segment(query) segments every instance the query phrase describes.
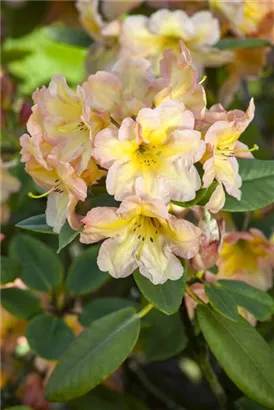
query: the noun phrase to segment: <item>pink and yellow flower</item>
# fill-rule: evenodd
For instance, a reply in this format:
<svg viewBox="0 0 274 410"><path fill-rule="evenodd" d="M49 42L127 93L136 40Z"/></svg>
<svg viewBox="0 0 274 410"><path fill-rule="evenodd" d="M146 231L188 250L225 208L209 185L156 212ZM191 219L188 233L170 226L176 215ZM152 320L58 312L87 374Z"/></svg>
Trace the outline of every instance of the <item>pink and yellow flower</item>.
<svg viewBox="0 0 274 410"><path fill-rule="evenodd" d="M100 71L93 75L90 75L87 81L83 85L83 87L88 105L94 107L99 111L107 111L111 117L120 123L126 117L136 116L141 108L152 106L153 99L160 86L160 82L156 81L151 69L150 61L140 58L125 58L118 60L110 72Z"/></svg>
<svg viewBox="0 0 274 410"><path fill-rule="evenodd" d="M130 16L125 19L123 23L120 40L122 49L122 54L131 55L148 58L152 61L155 72L159 73L159 63L163 52L168 49L172 49L177 56L180 52L180 46L179 41L182 39L186 46L191 52L194 64L198 67L209 66L217 66L231 61L232 54L228 52L222 52L214 48L214 44L220 39L220 29L218 21L210 12L206 11L197 12L193 16L189 16L182 10L171 11L166 9L161 9L152 14L150 17L139 15Z"/></svg>
<svg viewBox="0 0 274 410"><path fill-rule="evenodd" d="M227 113L220 106L216 106L216 113L213 109L210 114L214 117L216 114L220 120L216 121L208 129L205 135L205 141L207 145L207 150L205 156L204 164L203 187L209 187L214 180L217 180L218 184L206 207L213 212L218 212L223 206L225 202L225 196L224 187L228 194L240 200L241 196L240 188L242 183L238 170L238 163L236 157L245 158L252 158L250 151L258 148L257 146L250 150L246 145L238 141L241 134L247 127L254 117L255 106L252 99L246 113L239 110L235 110Z"/></svg>
<svg viewBox="0 0 274 410"><path fill-rule="evenodd" d="M101 246L97 261L99 268L103 271L108 271L110 275L116 278L126 277L139 268L141 274L146 277L155 284L160 284L169 280L178 280L183 274L184 270L179 260L175 255L179 257L189 259L197 253L199 245L200 229L187 221L178 219L168 213L167 207L160 201L142 201L138 196L132 196L123 201L119 208L101 207L92 209L82 221L84 225L84 230L80 237L82 243L90 244L108 238Z"/></svg>
<svg viewBox="0 0 274 410"><path fill-rule="evenodd" d="M194 116L190 111L186 110L183 104L176 101L166 101L154 109L144 108L140 111L135 121L130 118L126 118L119 129L115 128L108 128L98 133L94 141L93 155L101 166L108 169L106 184L108 192L113 195L117 200L121 200L137 192L143 197L151 199L161 199L167 202L171 199L182 201L188 201L193 199L201 185L199 175L194 165L203 156L205 145L201 138L200 132L194 130Z"/></svg>
<svg viewBox="0 0 274 410"><path fill-rule="evenodd" d="M160 71L162 82L160 91L155 95L154 102L156 106L165 101L172 100L178 101L183 103L185 107L193 112L196 118L200 118L203 117L206 107L206 96L205 91L202 85L198 83L197 73L192 66L192 59L189 51L181 41L181 54L177 57L171 49L164 52L164 56L160 63Z"/></svg>
<svg viewBox="0 0 274 410"><path fill-rule="evenodd" d="M274 252L274 246L258 229L250 229L250 232L233 232L226 235L217 262L219 279L227 279L242 280L255 287L265 291L271 288L273 284Z"/></svg>
<svg viewBox="0 0 274 410"><path fill-rule="evenodd" d="M28 122L27 127L30 134L34 137L44 141L52 146L61 146L63 150L59 150L60 159L65 162L69 162L78 159L77 166L77 172L80 173L85 169L91 155L92 145L92 140L98 131L109 124L109 118L107 114L98 111L91 108L86 104L84 92L79 85L75 93L69 88L64 77L60 75L53 77L48 88L44 87L34 93L33 97L35 104L33 108L33 113Z"/></svg>

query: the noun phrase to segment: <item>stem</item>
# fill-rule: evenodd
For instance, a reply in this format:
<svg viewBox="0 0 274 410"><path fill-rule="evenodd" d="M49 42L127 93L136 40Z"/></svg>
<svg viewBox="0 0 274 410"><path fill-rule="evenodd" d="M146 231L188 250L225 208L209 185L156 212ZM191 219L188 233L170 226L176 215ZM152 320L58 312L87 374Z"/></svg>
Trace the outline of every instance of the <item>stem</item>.
<svg viewBox="0 0 274 410"><path fill-rule="evenodd" d="M181 305L180 313L181 319L184 325L189 341L189 345L192 350L193 355L200 367L202 371L204 377L208 383L216 399L220 405L220 409L225 410L227 409L227 400L225 392L216 375L215 372L210 363L207 347L203 344L201 339L196 335L192 324L188 316L185 305Z"/></svg>
<svg viewBox="0 0 274 410"><path fill-rule="evenodd" d="M140 319L150 312L150 311L153 307L153 305L149 303L149 304L146 305L141 311L137 313L137 315Z"/></svg>

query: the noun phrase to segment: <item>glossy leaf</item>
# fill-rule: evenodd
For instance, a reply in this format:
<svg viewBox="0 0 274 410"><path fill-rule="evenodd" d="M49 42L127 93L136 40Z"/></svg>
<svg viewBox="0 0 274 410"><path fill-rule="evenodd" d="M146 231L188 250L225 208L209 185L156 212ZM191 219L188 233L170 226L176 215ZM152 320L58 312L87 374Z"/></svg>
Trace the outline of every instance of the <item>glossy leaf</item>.
<svg viewBox="0 0 274 410"><path fill-rule="evenodd" d="M257 38L249 38L241 39L230 38L226 38L219 40L214 46L220 49L229 49L250 48L263 47L267 47L271 46L271 44L268 40Z"/></svg>
<svg viewBox="0 0 274 410"><path fill-rule="evenodd" d="M21 264L23 272L21 278L30 288L39 291L48 292L57 287L62 280L63 274L63 269L61 263L56 254L52 249L39 240L23 234L13 238L11 245L11 254Z"/></svg>
<svg viewBox="0 0 274 410"><path fill-rule="evenodd" d="M1 256L1 285L3 285L12 282L17 278L19 277L21 273L21 269L20 265L17 261L5 256Z"/></svg>
<svg viewBox="0 0 274 410"><path fill-rule="evenodd" d="M76 231L72 229L68 223L66 222L61 229L60 233L59 234L59 246L57 252L58 253L69 244L79 235L80 231Z"/></svg>
<svg viewBox="0 0 274 410"><path fill-rule="evenodd" d="M241 188L242 196L240 201L230 196L227 197L223 210L233 212L242 212L255 210L266 206L274 202L274 161L257 160L253 159L247 160L244 159L238 160L239 164L239 170L243 183Z"/></svg>
<svg viewBox="0 0 274 410"><path fill-rule="evenodd" d="M51 227L46 224L46 218L45 214L40 214L42 215L36 215L28 218L16 224L16 227L27 230L41 233L52 234L56 234Z"/></svg>
<svg viewBox="0 0 274 410"><path fill-rule="evenodd" d="M248 285L247 283L241 281L227 280L221 280L217 283L219 283L223 289L230 293L238 307L239 306L245 309L255 316L256 319L261 321L270 319L274 311L274 300L267 293Z"/></svg>
<svg viewBox="0 0 274 410"><path fill-rule="evenodd" d="M207 306L198 305L197 310L197 317L202 332L209 346L219 363L230 378L245 394L253 400L267 407L274 408L274 356L266 342L254 328L249 323L242 319L237 322L234 322L219 314Z"/></svg>
<svg viewBox="0 0 274 410"><path fill-rule="evenodd" d="M179 309L184 294L185 288L185 281L184 276L178 280L174 281L169 280L161 285L154 285L150 280L146 278L138 272L135 271L134 278L141 292L148 301L159 310L168 315L176 313Z"/></svg>
<svg viewBox="0 0 274 410"><path fill-rule="evenodd" d="M205 291L211 305L215 310L226 317L231 320L238 321L239 317L237 309L237 305L233 298L227 290L223 289L218 282L215 284L205 284Z"/></svg>
<svg viewBox="0 0 274 410"><path fill-rule="evenodd" d="M90 246L85 250L74 260L69 270L67 278L66 283L67 288L71 294L75 295L84 294L91 292L97 289L105 283L110 277L108 273L100 271L100 270L97 264L97 258L100 246L100 244Z"/></svg>
<svg viewBox="0 0 274 410"><path fill-rule="evenodd" d="M111 297L103 297L105 298L100 298L93 300L88 303L84 305L83 310L79 317L79 321L83 326L87 326L92 322L102 317L114 312L125 308L126 307L134 307L135 303L125 298Z"/></svg>
<svg viewBox="0 0 274 410"><path fill-rule="evenodd" d="M41 314L32 319L29 323L26 329L26 336L31 349L37 354L43 358L49 360L57 360L73 341L75 337L72 329L67 326L63 319L54 317L54 316L47 314Z"/></svg>
<svg viewBox="0 0 274 410"><path fill-rule="evenodd" d="M99 384L119 367L127 357L133 348L138 338L140 327L140 321L133 308L126 308L97 320L87 327L70 346L64 354L52 374L46 386L46 398L51 401L64 401L71 400L85 394Z"/></svg>
<svg viewBox="0 0 274 410"><path fill-rule="evenodd" d="M85 78L84 67L84 62L86 54L86 48L78 47L74 45L58 43L49 38L47 26L34 30L24 37L14 38L8 38L3 45L4 52L10 52L15 49L28 52L25 58L16 61L12 61L9 65L9 72L21 80L19 87L20 92L28 94L33 92L35 88L48 83L53 75L62 73L70 84L75 85L81 82Z"/></svg>
<svg viewBox="0 0 274 410"><path fill-rule="evenodd" d="M13 287L8 287L10 288L5 288L1 290L1 303L4 308L9 312L19 318L24 320L28 320L41 312L41 307L39 298L35 294L29 290L26 290Z"/></svg>
<svg viewBox="0 0 274 410"><path fill-rule="evenodd" d="M154 309L146 316L140 337L140 343L144 351L146 359L151 361L158 360L164 360L173 356L181 352L186 346L188 341L182 322L181 322L179 313L168 316Z"/></svg>

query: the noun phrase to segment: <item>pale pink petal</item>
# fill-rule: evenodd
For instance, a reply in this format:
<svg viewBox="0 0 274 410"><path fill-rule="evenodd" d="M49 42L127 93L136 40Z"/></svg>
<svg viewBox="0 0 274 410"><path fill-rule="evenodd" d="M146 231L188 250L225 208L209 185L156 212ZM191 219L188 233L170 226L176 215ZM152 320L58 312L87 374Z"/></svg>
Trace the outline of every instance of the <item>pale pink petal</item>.
<svg viewBox="0 0 274 410"><path fill-rule="evenodd" d="M133 235L128 235L124 234L106 240L101 246L99 252L97 262L100 270L105 271L115 278L123 278L128 276L136 270L138 266L135 259L135 253L138 247L138 243Z"/></svg>
<svg viewBox="0 0 274 410"><path fill-rule="evenodd" d="M242 180L239 174L239 166L236 158L232 157L226 158L224 159L215 157L214 161L214 165L216 174L216 179L222 182L228 194L234 197L240 201L241 196L241 192L239 188L240 188L242 184Z"/></svg>
<svg viewBox="0 0 274 410"><path fill-rule="evenodd" d="M67 192L60 193L58 192L53 192L48 195L46 214L46 219L47 225L53 227L53 231L59 233L67 218L69 199Z"/></svg>
<svg viewBox="0 0 274 410"><path fill-rule="evenodd" d="M99 71L95 74L89 76L87 81L83 83L83 87L86 97L88 105L92 108L101 111L105 111L110 112L115 111L116 107L120 105L121 91L121 84L120 80L116 74L107 72Z"/></svg>
<svg viewBox="0 0 274 410"><path fill-rule="evenodd" d="M193 26L190 19L186 13L182 10L170 11L166 9L162 9L152 14L149 20L148 25L149 30L154 34L169 37L176 37L180 38L184 40L188 40L192 38L194 31Z"/></svg>
<svg viewBox="0 0 274 410"><path fill-rule="evenodd" d="M203 167L204 171L203 180L203 188L208 188L216 177L216 173L214 165L214 157L210 157L204 164Z"/></svg>
<svg viewBox="0 0 274 410"><path fill-rule="evenodd" d="M142 3L142 0L104 0L102 6L103 15L109 20L112 20L123 15L124 14L129 12L133 9L138 6Z"/></svg>
<svg viewBox="0 0 274 410"><path fill-rule="evenodd" d="M218 185L214 191L206 205L205 204L206 209L210 210L212 213L216 213L220 211L223 207L225 203L226 198L225 197L225 193L222 184L218 184Z"/></svg>
<svg viewBox="0 0 274 410"><path fill-rule="evenodd" d="M177 175L177 178L169 179L167 183L169 187L169 197L173 200L185 202L193 200L196 196L196 192L201 188L201 182L199 174L194 165L188 164L182 159L178 159L174 164L174 169Z"/></svg>
<svg viewBox="0 0 274 410"><path fill-rule="evenodd" d="M185 159L187 164L192 164L198 162L202 157L205 151L205 142L201 138L201 132L194 130L175 130L172 134L169 141L167 143L163 148L163 156L168 158L174 156L174 158L179 157L179 156Z"/></svg>
<svg viewBox="0 0 274 410"><path fill-rule="evenodd" d="M122 200L128 196L135 194L135 181L139 174L136 172L136 168L132 162L126 162L116 161L109 169L107 176L106 182L106 186L107 190L110 195L114 195L116 200Z"/></svg>
<svg viewBox="0 0 274 410"><path fill-rule="evenodd" d="M81 222L84 224L84 228L83 232L80 237L80 241L87 244L97 242L108 237L111 237L123 232L128 222L126 219L121 219L117 212L117 208L113 207L97 207L90 210L86 216Z"/></svg>
<svg viewBox="0 0 274 410"><path fill-rule="evenodd" d="M163 244L163 242L160 238L153 242L146 242L142 250L140 259L137 261L139 268L141 274L146 277L155 285L161 284L165 283L168 279L172 280L176 280L180 278L184 273L184 269L182 265L178 259L173 253L169 247Z"/></svg>
<svg viewBox="0 0 274 410"><path fill-rule="evenodd" d="M253 154L250 152L248 146L240 141L236 141L235 148L236 151L235 154L236 157L246 159L250 159L254 158ZM236 152L239 150L241 152Z"/></svg>
<svg viewBox="0 0 274 410"><path fill-rule="evenodd" d="M196 45L202 46L203 45L214 45L219 40L221 35L220 31L220 27L218 19L213 17L213 15L208 11L201 11L196 13L191 17L191 21L193 25L194 37L190 40Z"/></svg>
<svg viewBox="0 0 274 410"><path fill-rule="evenodd" d="M191 223L185 220L179 219L171 215L169 220L170 232L167 233L168 238L168 242L173 252L177 255L181 257L186 259L190 259L198 253L199 249L199 242L201 234L201 230Z"/></svg>

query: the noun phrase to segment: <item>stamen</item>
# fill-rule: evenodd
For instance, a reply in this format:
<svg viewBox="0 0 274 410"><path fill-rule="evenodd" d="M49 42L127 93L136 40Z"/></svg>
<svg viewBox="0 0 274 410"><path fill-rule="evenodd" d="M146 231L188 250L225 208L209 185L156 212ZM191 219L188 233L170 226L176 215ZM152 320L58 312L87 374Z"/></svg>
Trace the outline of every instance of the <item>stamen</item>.
<svg viewBox="0 0 274 410"><path fill-rule="evenodd" d="M200 81L199 84L201 85L207 78L207 77L205 74Z"/></svg>
<svg viewBox="0 0 274 410"><path fill-rule="evenodd" d="M31 192L28 193L28 196L34 199L39 199L46 196L52 192L52 191L56 189L56 187L54 187L52 188L46 192L40 195L36 195Z"/></svg>
<svg viewBox="0 0 274 410"><path fill-rule="evenodd" d="M247 152L251 152L259 150L259 146L257 144L253 144L255 145L250 149L242 150L236 150L232 151L235 153L239 153L244 152L242 153Z"/></svg>

